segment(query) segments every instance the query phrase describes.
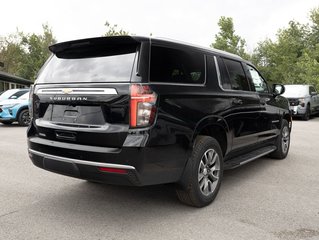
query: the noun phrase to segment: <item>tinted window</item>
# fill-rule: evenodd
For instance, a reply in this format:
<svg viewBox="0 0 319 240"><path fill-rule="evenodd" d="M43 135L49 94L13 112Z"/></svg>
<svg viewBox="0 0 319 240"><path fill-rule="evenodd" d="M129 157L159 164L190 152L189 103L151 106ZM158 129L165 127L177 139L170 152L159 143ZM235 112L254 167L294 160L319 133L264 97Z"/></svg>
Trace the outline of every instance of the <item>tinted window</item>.
<svg viewBox="0 0 319 240"><path fill-rule="evenodd" d="M67 57L61 57L53 56L41 72L37 80L38 83L54 83L77 82L129 82L134 62L136 47L125 51L122 49L112 49L112 52L96 52L96 55L92 54L88 55L87 52L83 53L85 57L82 57L81 52L71 55L67 55Z"/></svg>
<svg viewBox="0 0 319 240"><path fill-rule="evenodd" d="M252 67L248 65L248 69L253 82L256 92L265 93L269 93L268 87L265 81L257 71Z"/></svg>
<svg viewBox="0 0 319 240"><path fill-rule="evenodd" d="M176 49L154 46L153 46L151 50L151 59L150 76L150 80L154 82L181 83L200 84L205 82L205 59L203 54L197 52L189 51L184 51Z"/></svg>
<svg viewBox="0 0 319 240"><path fill-rule="evenodd" d="M237 90L241 90L248 91L250 90L248 82L245 75L244 70L240 62L232 60L227 59L223 59L225 64L232 89Z"/></svg>
<svg viewBox="0 0 319 240"><path fill-rule="evenodd" d="M21 90L17 92L11 96L10 97L9 99L18 98L24 94L30 91L27 89L25 90Z"/></svg>
<svg viewBox="0 0 319 240"><path fill-rule="evenodd" d="M29 92L24 93L23 95L19 96L19 100L28 100L29 98Z"/></svg>

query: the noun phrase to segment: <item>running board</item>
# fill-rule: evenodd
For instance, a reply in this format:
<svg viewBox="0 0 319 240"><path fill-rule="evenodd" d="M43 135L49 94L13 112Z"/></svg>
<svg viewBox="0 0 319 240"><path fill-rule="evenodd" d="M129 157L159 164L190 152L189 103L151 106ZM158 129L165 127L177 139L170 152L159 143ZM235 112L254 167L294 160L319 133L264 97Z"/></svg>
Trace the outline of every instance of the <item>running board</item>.
<svg viewBox="0 0 319 240"><path fill-rule="evenodd" d="M245 164L257 159L270 153L276 150L276 147L274 146L267 146L269 147L264 147L260 149L258 149L243 155L241 155L230 160L224 163L224 168L225 170L232 169L239 167Z"/></svg>

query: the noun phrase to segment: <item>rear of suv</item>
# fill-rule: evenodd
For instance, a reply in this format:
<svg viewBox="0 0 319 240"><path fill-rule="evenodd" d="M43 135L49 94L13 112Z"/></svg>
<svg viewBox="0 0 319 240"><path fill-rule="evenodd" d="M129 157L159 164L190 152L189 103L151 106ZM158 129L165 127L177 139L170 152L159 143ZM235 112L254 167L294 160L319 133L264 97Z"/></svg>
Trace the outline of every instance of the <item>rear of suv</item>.
<svg viewBox="0 0 319 240"><path fill-rule="evenodd" d="M238 167L262 156L269 155L280 160L287 156L290 142L291 120L288 101L279 95L285 91L282 85L269 86L256 69L248 62L235 55L220 51L198 47L178 42L140 37L121 36L86 39L56 44L50 47L53 54L41 70L31 93L30 113L32 120L28 130L28 146L30 158L36 166L54 172L95 182L140 186L167 183L176 183L177 195L182 202L199 207L208 205L217 196L224 170Z"/></svg>

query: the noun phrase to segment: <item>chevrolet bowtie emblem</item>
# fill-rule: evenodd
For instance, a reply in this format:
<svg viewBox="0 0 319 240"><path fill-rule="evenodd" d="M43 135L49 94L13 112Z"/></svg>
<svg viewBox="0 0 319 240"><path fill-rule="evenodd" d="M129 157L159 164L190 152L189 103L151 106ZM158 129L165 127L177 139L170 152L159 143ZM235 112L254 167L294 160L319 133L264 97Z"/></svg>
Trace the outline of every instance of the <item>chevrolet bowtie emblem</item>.
<svg viewBox="0 0 319 240"><path fill-rule="evenodd" d="M69 94L73 92L73 90L71 89L65 88L67 89L62 89L62 93L65 94Z"/></svg>

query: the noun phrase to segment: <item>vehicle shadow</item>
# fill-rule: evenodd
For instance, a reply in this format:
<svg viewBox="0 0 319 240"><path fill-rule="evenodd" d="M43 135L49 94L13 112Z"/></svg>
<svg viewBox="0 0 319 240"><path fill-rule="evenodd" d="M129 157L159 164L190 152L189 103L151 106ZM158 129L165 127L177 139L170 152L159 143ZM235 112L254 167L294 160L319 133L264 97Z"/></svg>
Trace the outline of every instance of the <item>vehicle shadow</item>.
<svg viewBox="0 0 319 240"><path fill-rule="evenodd" d="M105 220L106 219L116 219L119 221L124 221L128 218L143 222L155 216L165 218L171 215L187 214L204 211L208 209L217 213L224 210L223 205L227 198L232 198L231 191L227 191L227 188L240 187L242 181L249 181L250 177L253 177L272 165L272 161L268 161L268 158L261 161L258 160L237 169L225 171L224 177L220 192L214 202L206 208L201 209L195 208L181 204L176 197L174 184L168 184L152 186L138 187L119 186L88 182L79 180L80 182L67 187L62 191L57 192L51 197L40 203L42 210L47 211L48 207L55 212L60 212L71 218L86 219L88 214L93 215L95 219Z"/></svg>
<svg viewBox="0 0 319 240"><path fill-rule="evenodd" d="M28 126L22 126L17 123L7 124L0 123L0 128L15 128L16 127L21 128L25 128Z"/></svg>

